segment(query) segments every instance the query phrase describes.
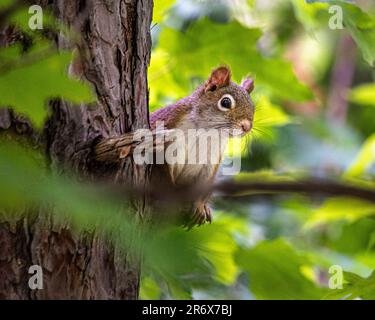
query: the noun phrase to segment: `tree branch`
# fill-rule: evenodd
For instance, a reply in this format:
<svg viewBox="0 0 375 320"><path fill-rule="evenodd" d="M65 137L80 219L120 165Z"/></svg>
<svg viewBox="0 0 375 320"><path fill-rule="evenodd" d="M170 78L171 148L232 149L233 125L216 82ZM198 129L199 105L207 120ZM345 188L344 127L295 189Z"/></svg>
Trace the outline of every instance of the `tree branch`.
<svg viewBox="0 0 375 320"><path fill-rule="evenodd" d="M172 201L178 201L195 200L202 194L217 193L221 196L231 196L229 197L247 196L257 194L267 195L274 194L303 194L309 196L325 196L348 197L355 198L375 203L375 189L361 187L350 184L324 179L311 178L299 181L269 182L265 181L261 182L257 181L237 182L231 180L217 183L213 185L197 186L193 188L176 188L172 190L162 187L158 190L149 190L147 191L151 198ZM131 132L116 138L105 139L98 143L95 148L95 156L97 161L108 162L119 162L121 158L124 158L132 155L136 146L145 141L142 139L134 139L134 134ZM159 147L155 145L157 135L162 134L167 137L174 130L167 130L155 133L153 133L151 143L145 147L149 147L154 149ZM134 190L125 190L133 195L144 194L145 190Z"/></svg>
<svg viewBox="0 0 375 320"><path fill-rule="evenodd" d="M217 192L222 196L245 196L257 194L269 195L270 194L286 194L291 193L302 194L310 196L326 196L349 197L364 200L375 203L375 190L338 182L331 181L324 179L313 179L308 179L310 180L283 182L241 182L227 181L219 183L213 186L212 190Z"/></svg>

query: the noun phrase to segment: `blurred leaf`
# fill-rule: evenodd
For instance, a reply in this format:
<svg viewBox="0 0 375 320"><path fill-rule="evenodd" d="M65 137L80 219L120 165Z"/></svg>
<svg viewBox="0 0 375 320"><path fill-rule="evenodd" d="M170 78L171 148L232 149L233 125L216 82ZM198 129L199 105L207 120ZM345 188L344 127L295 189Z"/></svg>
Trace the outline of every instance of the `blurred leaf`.
<svg viewBox="0 0 375 320"><path fill-rule="evenodd" d="M343 0L310 0L309 2L316 6L316 2L321 2L330 3L335 5L339 5L343 10L343 20L345 26L348 30L361 51L363 56L365 60L369 65L373 66L375 59L375 16L369 14L363 11L356 5L347 1Z"/></svg>
<svg viewBox="0 0 375 320"><path fill-rule="evenodd" d="M343 7L344 11L343 14L345 26L346 26L360 49L364 58L366 62L372 66L374 65L375 57L375 16L373 16L364 12L358 7L352 4L346 4L338 3Z"/></svg>
<svg viewBox="0 0 375 320"><path fill-rule="evenodd" d="M6 8L10 6L14 1L15 0L0 0L0 9Z"/></svg>
<svg viewBox="0 0 375 320"><path fill-rule="evenodd" d="M19 8L12 13L9 18L9 23L13 24L32 37L38 37L40 30L32 30L29 26L29 20L32 15L28 12L29 8L26 4L22 4ZM46 11L42 5L43 12L43 16L42 20L43 24L43 29L60 30L58 32L67 31L64 25L60 22L47 10Z"/></svg>
<svg viewBox="0 0 375 320"><path fill-rule="evenodd" d="M324 299L328 300L341 299L350 300L360 298L367 300L375 300L375 271L367 278L363 278L360 276L350 272L344 272L344 280L343 289L336 289L330 290L328 294L324 296L323 300Z"/></svg>
<svg viewBox="0 0 375 320"><path fill-rule="evenodd" d="M130 230L134 225L125 214L126 209L119 209L124 206L124 202L116 201L108 197L102 188L88 184L80 184L64 177L52 175L47 173L45 160L42 155L34 151L21 147L14 142L11 144L1 140L0 147L0 207L10 209L18 209L24 206L31 207L54 207L54 211L56 219L63 218L71 221L74 228L82 229L94 227L100 225L105 232L112 231L117 227L124 231L128 232L129 237L135 232Z"/></svg>
<svg viewBox="0 0 375 320"><path fill-rule="evenodd" d="M199 83L208 77L212 69L218 65L225 64L230 65L235 81L239 81L250 72L256 76L256 83L264 85L277 95L285 99L295 101L305 101L313 98L311 91L304 85L298 81L292 69L291 64L280 59L274 58L264 58L257 52L257 42L263 33L259 29L248 29L235 21L225 24L215 23L207 19L202 19L194 23L185 33L169 28L163 28L161 32L158 46L169 55L168 62L170 71L174 80L189 91L189 81L200 76ZM154 82L153 90L167 96L171 89L164 84L163 79Z"/></svg>
<svg viewBox="0 0 375 320"><path fill-rule="evenodd" d="M155 280L149 277L143 277L141 281L140 290L140 299L145 300L157 300L160 298L161 290L159 286L155 281Z"/></svg>
<svg viewBox="0 0 375 320"><path fill-rule="evenodd" d="M238 269L234 259L234 253L237 249L234 233L242 233L246 231L245 224L241 219L225 216L216 220L214 225L193 229L189 233L179 227L172 226L155 228L145 230L147 226L142 227L129 217L125 194L121 193L121 199L109 194L103 186L77 183L63 177L48 175L45 169L43 158L40 154L3 142L0 145L0 205L1 211L9 211L11 215L15 215L18 211L23 214L25 210L18 210L27 207L39 207L39 212L43 212L42 208L48 208L48 212L53 212L55 222L69 223L74 231L96 230L113 241L115 245L125 249L130 254L144 253L143 268L151 273L165 280L174 297L189 298L192 286L201 286L217 282L227 285L232 284L236 278ZM157 295L156 284L149 280L146 284L145 295Z"/></svg>
<svg viewBox="0 0 375 320"><path fill-rule="evenodd" d="M350 101L351 101L358 104L363 105L375 106L375 83L370 83L368 84L364 84L357 87L351 90L349 97Z"/></svg>
<svg viewBox="0 0 375 320"><path fill-rule="evenodd" d="M323 205L314 211L313 215L308 219L305 225L306 228L314 227L314 226L335 221L345 220L346 221L353 222L367 216L375 214L375 205L372 203L355 199L337 198L332 198L325 201Z"/></svg>
<svg viewBox="0 0 375 320"><path fill-rule="evenodd" d="M13 61L14 61L15 57L17 57L20 55L21 49L19 45L17 44L18 45L14 45L7 47L1 48L0 51L0 59L1 63L0 65L4 66L6 64L4 63L9 63Z"/></svg>
<svg viewBox="0 0 375 320"><path fill-rule="evenodd" d="M374 134L368 138L367 139L364 143L361 149L351 165L349 167L343 176L348 177L357 177L363 175L366 171L366 170L375 160L375 134Z"/></svg>
<svg viewBox="0 0 375 320"><path fill-rule="evenodd" d="M371 233L370 238L368 243L368 247L370 250L373 249L374 245L375 246L375 231Z"/></svg>
<svg viewBox="0 0 375 320"><path fill-rule="evenodd" d="M25 114L40 128L47 114L46 104L49 98L63 98L71 101L74 103L92 102L95 100L91 88L86 84L68 77L67 72L67 67L71 59L71 53L68 52L58 53L51 49L46 49L41 47L26 55L18 55L11 61L0 62L0 107L12 107L18 112ZM9 57L9 48L0 50L0 56L3 54Z"/></svg>
<svg viewBox="0 0 375 320"><path fill-rule="evenodd" d="M174 64L172 64L169 54L162 49L158 48L152 52L151 62L150 66L148 70L148 79L151 87L150 92L150 110L151 112L160 108L163 107L162 102L168 104L167 100L162 99L170 98L169 104L177 100L182 97L188 95L188 91L176 82L173 77L171 71L174 67Z"/></svg>
<svg viewBox="0 0 375 320"><path fill-rule="evenodd" d="M345 25L349 30L355 42L356 42L362 53L363 57L369 65L373 66L375 59L375 17L368 14L364 12L356 6L351 4L342 4L344 11L344 21Z"/></svg>
<svg viewBox="0 0 375 320"><path fill-rule="evenodd" d="M160 23L164 18L166 12L175 2L175 0L156 0L155 2L154 0L153 17L152 21L156 23Z"/></svg>
<svg viewBox="0 0 375 320"><path fill-rule="evenodd" d="M324 291L324 290L318 287L301 272L311 263L304 257L296 253L291 246L282 239L271 241L264 241L257 245L251 249L243 249L238 252L236 260L240 267L249 274L249 288L255 295L257 299L295 299L299 300L308 299L319 299Z"/></svg>
<svg viewBox="0 0 375 320"><path fill-rule="evenodd" d="M235 232L246 233L247 229L245 226L245 221L242 219L226 216L224 215L215 221L215 225L210 226L209 230L206 228L201 230L202 236L204 232L205 241L201 241L204 248L201 252L203 257L209 261L215 268L215 278L220 282L227 285L230 285L234 283L236 279L238 271L238 267L234 260L234 254L237 249L237 244L233 235Z"/></svg>
<svg viewBox="0 0 375 320"><path fill-rule="evenodd" d="M333 240L331 247L336 251L348 255L352 255L354 256L361 252L365 252L372 247L372 237L375 241L375 239L372 235L375 235L375 219L371 218L363 218L358 220L353 223L345 223L342 227L340 235Z"/></svg>
<svg viewBox="0 0 375 320"><path fill-rule="evenodd" d="M173 282L175 289L182 292L181 287L187 286L188 282L187 278L192 277L192 284L195 285L194 277L202 277L200 283L214 280L227 285L231 284L235 281L238 270L234 260L234 253L237 247L233 234L237 232L244 232L244 223L240 218L224 217L215 220L215 224L193 229L189 232L174 228L165 230L158 234L146 248L146 255L145 266L154 269L154 265L158 266L158 274L169 282ZM159 255L157 248L163 248L163 254Z"/></svg>
<svg viewBox="0 0 375 320"><path fill-rule="evenodd" d="M313 5L303 0L291 0L295 13L297 20L305 27L307 31L314 29L320 25L320 21L319 16L320 13L325 12L327 18L328 14L327 8L328 10L327 4L323 3L316 3Z"/></svg>

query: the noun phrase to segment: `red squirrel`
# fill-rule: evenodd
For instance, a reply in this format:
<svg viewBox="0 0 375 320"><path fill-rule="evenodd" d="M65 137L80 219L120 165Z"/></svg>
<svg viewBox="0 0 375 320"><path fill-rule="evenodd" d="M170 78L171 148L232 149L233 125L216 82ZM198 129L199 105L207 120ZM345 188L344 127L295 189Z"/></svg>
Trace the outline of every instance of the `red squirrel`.
<svg viewBox="0 0 375 320"><path fill-rule="evenodd" d="M190 129L214 129L231 131L240 136L247 134L252 129L254 113L254 105L249 95L254 90L254 82L251 78L244 80L240 86L231 81L231 71L226 65L213 70L207 81L201 85L189 96L182 99L171 105L167 106L152 113L150 119L151 129L156 130L157 122L164 122L165 129L180 129L186 132ZM212 183L216 175L225 148L216 149L214 156L218 159L215 163L197 164L184 163L174 164L153 164L151 179L151 188L172 188L183 186L194 188L194 186ZM205 194L192 204L188 204L187 209L183 209L185 218L188 226L199 225L212 220L211 211L207 203L209 196ZM181 148L187 148L185 144L181 144ZM186 154L190 154L191 150L186 150Z"/></svg>

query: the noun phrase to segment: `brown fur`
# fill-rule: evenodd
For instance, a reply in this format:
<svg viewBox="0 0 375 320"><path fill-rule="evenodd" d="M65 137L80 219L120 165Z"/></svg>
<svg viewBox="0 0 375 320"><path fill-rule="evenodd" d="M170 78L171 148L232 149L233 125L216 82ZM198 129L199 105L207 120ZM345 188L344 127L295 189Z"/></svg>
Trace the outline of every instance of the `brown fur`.
<svg viewBox="0 0 375 320"><path fill-rule="evenodd" d="M164 121L164 124L167 129L173 129L178 128L183 130L194 129L241 129L241 120L247 120L253 123L254 107L249 95L254 86L252 79L248 79L244 81L242 87L230 81L231 74L229 68L225 67L219 67L213 71L210 77L204 84L200 86L189 96L180 100L174 104L163 108L156 111L151 114L151 126L154 130L157 121ZM197 184L205 184L213 181L219 166L216 164L187 164L171 165L166 164L162 165L156 165L153 171L152 186L159 186L163 185L172 188L176 186L184 185L193 186ZM201 224L207 221L211 221L210 211L206 203L209 195L202 195L202 199L196 203L189 209L193 215L195 220L193 223ZM224 94L230 94L234 99L237 105L232 109L227 111L223 111L218 108L218 102ZM217 155L221 162L222 155L221 153Z"/></svg>

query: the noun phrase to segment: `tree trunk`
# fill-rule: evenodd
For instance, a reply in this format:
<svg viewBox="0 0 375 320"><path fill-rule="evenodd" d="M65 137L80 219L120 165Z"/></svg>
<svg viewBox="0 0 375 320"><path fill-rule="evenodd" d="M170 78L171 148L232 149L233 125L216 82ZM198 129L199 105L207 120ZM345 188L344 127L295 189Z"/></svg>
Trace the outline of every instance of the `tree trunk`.
<svg viewBox="0 0 375 320"><path fill-rule="evenodd" d="M147 68L149 63L151 46L150 27L152 12L152 0L55 0L51 1L41 0L42 9L50 8L60 20L74 29L81 38L75 45L80 53L83 76L91 83L98 97L98 103L94 106L73 106L63 101L51 101L51 116L46 125L44 137L46 155L55 171L72 170L85 178L94 180L103 176L112 176L114 181L121 183L146 184L148 180L147 168L137 166L128 158L115 168L107 168L93 160L92 153L94 144L102 137L116 136L141 128L148 128L148 101ZM139 259L123 252L101 238L95 233L72 233L69 227L55 223L51 213L49 220L37 214L33 219L28 214L23 220L12 221L0 212L0 295L0 299L138 299L140 274ZM40 290L30 290L28 283L30 275L28 271L31 265L40 265L43 271L44 288ZM11 111L0 110L0 129L18 128L20 120ZM138 199L133 202L134 213L141 217L148 211L145 199ZM57 38L58 48L69 48L73 45L60 34ZM27 123L23 128L23 133L31 134Z"/></svg>

